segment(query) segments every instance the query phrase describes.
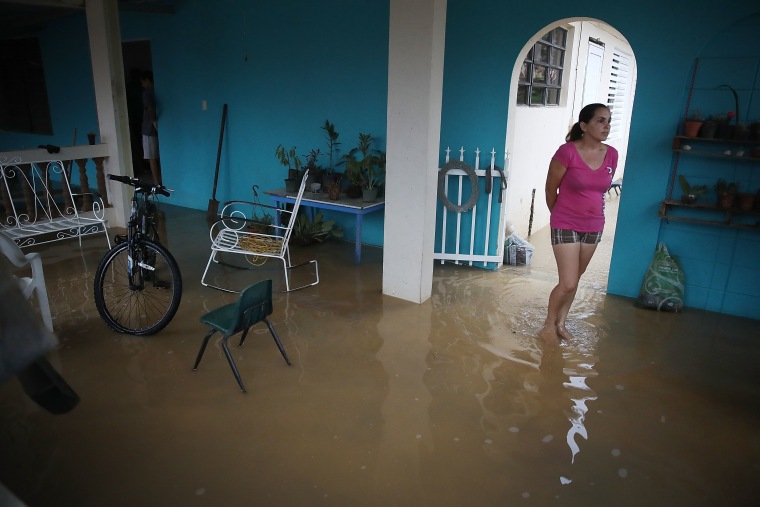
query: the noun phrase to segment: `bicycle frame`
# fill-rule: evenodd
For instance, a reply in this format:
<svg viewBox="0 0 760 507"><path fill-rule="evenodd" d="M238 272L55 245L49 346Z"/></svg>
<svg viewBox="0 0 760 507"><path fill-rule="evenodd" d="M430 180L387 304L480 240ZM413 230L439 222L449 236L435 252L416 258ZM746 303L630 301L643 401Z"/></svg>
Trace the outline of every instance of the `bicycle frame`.
<svg viewBox="0 0 760 507"><path fill-rule="evenodd" d="M117 236L117 245L106 253L96 271L93 291L95 303L99 313L107 325L118 332L143 336L154 334L164 328L173 318L180 303L182 292L182 282L178 264L169 251L158 241L156 196L160 195L169 196L171 191L161 185L148 184L127 176L107 175L108 179L117 181L134 187L126 233Z"/></svg>
<svg viewBox="0 0 760 507"><path fill-rule="evenodd" d="M123 176L108 175L108 178L133 186L135 190L131 200L130 216L127 225L127 232L125 240L128 244L129 251L127 268L130 290L143 290L145 282L144 275L145 270L154 271L154 267L144 261L142 253L138 248L142 239L148 239L159 243L158 233L156 225L155 208L151 200L156 194L169 195L169 189L161 185L147 185L134 178ZM141 269L135 269L135 258ZM152 230L153 237L149 236Z"/></svg>

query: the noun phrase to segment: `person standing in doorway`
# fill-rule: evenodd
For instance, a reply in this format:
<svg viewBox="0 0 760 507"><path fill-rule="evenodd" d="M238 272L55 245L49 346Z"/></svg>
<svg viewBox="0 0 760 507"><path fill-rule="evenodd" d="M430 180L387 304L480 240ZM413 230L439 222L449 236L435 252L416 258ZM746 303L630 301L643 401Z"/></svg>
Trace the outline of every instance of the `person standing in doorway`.
<svg viewBox="0 0 760 507"><path fill-rule="evenodd" d="M566 320L577 290L581 275L585 272L601 238L605 222L604 211L604 196L614 178L619 155L615 148L604 143L609 134L611 115L609 108L602 103L588 104L580 111L579 118L566 137L566 143L559 147L550 162L545 189L547 205L550 211L551 242L558 269L559 281L550 294L546 321L540 334L546 343L557 344L562 340L571 341L573 337L566 327Z"/></svg>
<svg viewBox="0 0 760 507"><path fill-rule="evenodd" d="M141 76L143 110L142 133L142 138L144 157L149 163L154 184L158 185L162 184L161 175L158 138L156 103L154 89L153 73L149 71L144 71Z"/></svg>

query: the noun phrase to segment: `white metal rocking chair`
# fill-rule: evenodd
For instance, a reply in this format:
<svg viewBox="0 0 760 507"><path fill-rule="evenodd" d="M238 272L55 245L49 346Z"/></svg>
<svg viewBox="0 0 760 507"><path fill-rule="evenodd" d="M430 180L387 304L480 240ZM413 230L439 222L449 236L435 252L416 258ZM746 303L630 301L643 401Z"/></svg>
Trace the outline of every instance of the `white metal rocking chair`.
<svg viewBox="0 0 760 507"><path fill-rule="evenodd" d="M308 173L308 169L302 179L296 200L291 210L280 209L254 202L244 201L228 201L223 207L220 218L210 227L211 253L201 280L202 285L228 292L239 293L238 291L212 284L206 280L211 262L219 263L219 253L241 255L265 260L269 258L278 259L283 263L286 292L292 291L319 284L318 260L313 259L297 265L292 265L290 257L289 244L306 184ZM273 234L254 231L249 226L257 223L254 215L256 208L269 208L276 214L277 220L271 227ZM291 289L289 274L290 269L314 263L315 281Z"/></svg>

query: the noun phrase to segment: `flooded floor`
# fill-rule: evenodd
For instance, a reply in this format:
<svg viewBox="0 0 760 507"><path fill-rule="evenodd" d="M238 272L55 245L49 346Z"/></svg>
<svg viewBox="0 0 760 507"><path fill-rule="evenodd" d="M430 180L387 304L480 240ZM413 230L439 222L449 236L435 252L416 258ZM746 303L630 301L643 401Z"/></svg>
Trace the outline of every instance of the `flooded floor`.
<svg viewBox="0 0 760 507"><path fill-rule="evenodd" d="M92 279L106 245L103 236L85 239L81 252L73 240L41 248L59 347L48 357L82 399L70 414L52 416L26 397L15 378L0 386L0 482L28 506L189 506L194 505L355 506L664 505L673 506L756 505L760 472L760 334L757 321L691 310L677 316L634 308L632 299L604 295L609 257L599 252L580 288L569 326L577 341L544 351L535 337L542 324L547 297L557 278L545 230L528 239L537 246L532 265L488 271L450 264L434 266L433 298L420 305L381 295L382 250L364 247L362 266L354 266L352 243L336 242L294 250L294 260L319 259L320 284L291 294L276 293L272 321L293 364L287 367L263 324L233 353L249 392L241 393L217 341L212 341L197 372L191 369L205 331L199 316L237 297L199 284L209 251L205 212L165 206L166 242L180 263L184 282L183 300L174 321L157 336L142 338L119 335L102 323L93 304ZM214 278L241 287L254 280L252 273L215 266ZM282 286L279 271L274 268L275 288ZM601 248L611 249L609 229Z"/></svg>

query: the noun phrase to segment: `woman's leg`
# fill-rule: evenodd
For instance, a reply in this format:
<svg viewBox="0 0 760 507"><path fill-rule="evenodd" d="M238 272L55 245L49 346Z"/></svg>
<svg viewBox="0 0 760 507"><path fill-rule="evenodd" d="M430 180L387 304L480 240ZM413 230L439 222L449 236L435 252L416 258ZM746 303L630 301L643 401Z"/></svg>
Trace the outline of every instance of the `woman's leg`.
<svg viewBox="0 0 760 507"><path fill-rule="evenodd" d="M553 249L558 270L559 281L550 294L546 321L541 332L541 337L548 342L557 342L562 339L573 340L572 336L566 328L565 323L575 296L580 278L585 271L596 249L596 244L578 243L561 243L553 245Z"/></svg>
<svg viewBox="0 0 760 507"><path fill-rule="evenodd" d="M575 294L579 277L580 243L564 243L552 245L558 270L559 281L550 294L546 321L544 327L545 331L555 334L558 340L571 338L559 334L559 324L564 330L564 322Z"/></svg>
<svg viewBox="0 0 760 507"><path fill-rule="evenodd" d="M578 284L581 276L585 272L596 249L597 244L578 243L579 248L575 260L568 258L567 263L571 265L570 270L565 266L565 275L568 283L565 287L568 292L562 300L559 308L557 311L556 325L558 334L561 339L572 340L573 338L565 326L567 317L577 291ZM558 271L560 274L560 286L563 279L560 263L558 258Z"/></svg>

